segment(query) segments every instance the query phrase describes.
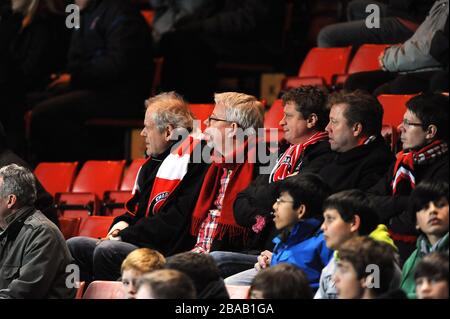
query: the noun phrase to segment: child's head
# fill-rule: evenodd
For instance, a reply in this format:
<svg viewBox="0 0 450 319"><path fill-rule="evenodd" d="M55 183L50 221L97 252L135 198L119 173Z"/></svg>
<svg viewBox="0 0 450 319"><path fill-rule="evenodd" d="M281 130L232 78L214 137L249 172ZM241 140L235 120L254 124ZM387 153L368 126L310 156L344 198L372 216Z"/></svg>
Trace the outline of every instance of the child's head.
<svg viewBox="0 0 450 319"><path fill-rule="evenodd" d="M121 267L122 281L127 298L132 299L135 297L136 291L136 282L139 277L154 270L161 269L165 263L165 259L163 255L156 251L151 249L145 248L141 248L133 251L129 254L123 262Z"/></svg>
<svg viewBox="0 0 450 319"><path fill-rule="evenodd" d="M417 266L414 274L416 286L416 294L418 299L449 299L449 258L448 254L435 252L424 257Z"/></svg>
<svg viewBox="0 0 450 319"><path fill-rule="evenodd" d="M136 298L139 299L196 299L196 293L194 285L191 279L185 274L179 271L170 269L164 269L160 270L157 270L143 276L138 280Z"/></svg>
<svg viewBox="0 0 450 319"><path fill-rule="evenodd" d="M250 299L312 299L312 293L310 288L308 279L302 270L291 264L278 264L278 265L261 270L253 280L250 290Z"/></svg>
<svg viewBox="0 0 450 319"><path fill-rule="evenodd" d="M376 241L368 237L355 237L345 242L339 249L339 259L337 263L337 269L334 278L338 295L340 299L372 299L384 293L389 289L394 273L394 253L392 247L384 243Z"/></svg>
<svg viewBox="0 0 450 319"><path fill-rule="evenodd" d="M281 182L278 188L279 197L273 206L274 212L274 221L275 225L278 230L292 228L300 219L315 218L321 218L321 208L325 199L330 193L329 187L319 176L311 174L301 174L301 175L289 178Z"/></svg>
<svg viewBox="0 0 450 319"><path fill-rule="evenodd" d="M410 201L410 210L411 216L415 216L417 228L424 233L432 244L444 236L449 231L449 187L447 182L439 181L432 182L423 182L417 185L411 194Z"/></svg>
<svg viewBox="0 0 450 319"><path fill-rule="evenodd" d="M332 195L326 199L323 207L324 213L323 212L324 221L321 228L324 232L327 248L334 250L338 250L341 245L347 240L355 236L361 235L363 236L368 235L374 230L378 224L378 217L372 208L370 200L365 193L359 190L347 190Z"/></svg>

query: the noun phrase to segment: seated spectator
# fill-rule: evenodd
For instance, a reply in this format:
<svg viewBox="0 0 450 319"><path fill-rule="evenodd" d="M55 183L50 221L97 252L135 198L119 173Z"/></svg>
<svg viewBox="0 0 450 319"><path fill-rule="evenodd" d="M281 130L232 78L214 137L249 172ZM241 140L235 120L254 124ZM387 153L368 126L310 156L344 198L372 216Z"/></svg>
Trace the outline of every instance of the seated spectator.
<svg viewBox="0 0 450 319"><path fill-rule="evenodd" d="M198 299L230 299L223 280L220 276L220 273L211 256L204 254L199 254L191 252L185 252L169 257L165 265L165 268L179 271L185 273L192 281L196 291L196 295Z"/></svg>
<svg viewBox="0 0 450 319"><path fill-rule="evenodd" d="M53 200L52 196L48 193L37 179L35 179L35 183L37 192L37 196L35 204L36 208L42 212L46 217L56 225L59 225L57 214L56 210L53 205ZM2 123L0 121L0 168L11 164L15 164L31 169L27 163L8 148L6 136Z"/></svg>
<svg viewBox="0 0 450 319"><path fill-rule="evenodd" d="M324 221L321 227L323 231L327 247L335 251L334 257L330 261L326 267L322 270L319 288L314 297L316 299L336 299L337 295L335 283L333 278L336 271L338 256L338 252L343 244L350 239L360 236L369 236L378 241L386 243L396 250L393 240L389 236L386 226L382 225L378 225L378 217L372 208L369 199L362 191L356 190L349 190L334 194L327 198L323 206L323 213ZM393 290L398 288L400 284L401 274L401 269L395 264L395 274L390 287Z"/></svg>
<svg viewBox="0 0 450 319"><path fill-rule="evenodd" d="M161 270L157 270L151 273L145 275L138 280L137 285L137 293L136 295L137 299L196 299L195 287L194 286L191 279L180 271L167 269L163 269Z"/></svg>
<svg viewBox="0 0 450 319"><path fill-rule="evenodd" d="M440 0L435 2L427 17L412 36L401 44L397 44L389 47L382 53L379 59L381 71L374 71L351 74L345 84L345 88L349 90L362 89L371 92L375 96L382 94L411 94L423 92L448 91L448 45L441 42L448 43L448 28L449 0ZM447 68L447 80L443 79L440 84L436 79L432 82L430 81L436 74Z"/></svg>
<svg viewBox="0 0 450 319"><path fill-rule="evenodd" d="M277 231L273 224L272 207L278 195L276 188L280 182L291 175L317 172L333 158L328 140L328 136L324 129L328 121L328 111L326 107L326 94L317 88L309 86L305 86L291 90L283 95L284 116L280 123L284 132L284 138L289 144L288 148L281 147L279 151L280 155L270 174L262 174L253 181L247 189L237 195L234 205L234 216L238 225L245 227L253 227L248 243L241 253L216 251L211 253L219 267L222 277L225 278L252 267L257 260L257 256L262 250L273 250L272 239L277 235Z"/></svg>
<svg viewBox="0 0 450 319"><path fill-rule="evenodd" d="M422 182L412 193L410 199L410 213L415 215L415 219L417 227L422 233L417 240L417 248L406 261L403 267L401 288L407 293L409 299L416 299L416 289L414 275L415 270L419 262L428 254L435 252L448 252L449 246L448 242L449 232L449 187L447 182L438 181L436 182Z"/></svg>
<svg viewBox="0 0 450 319"><path fill-rule="evenodd" d="M251 299L312 299L312 293L308 283L308 279L303 271L294 265L288 264L280 264L273 267L267 268L259 272L258 273L253 280L251 285L249 294Z"/></svg>
<svg viewBox="0 0 450 319"><path fill-rule="evenodd" d="M414 274L416 286L416 294L418 299L449 299L449 259L448 252L444 253L434 252L424 257L417 266Z"/></svg>
<svg viewBox="0 0 450 319"><path fill-rule="evenodd" d="M372 199L376 205L381 222L388 224L399 250L402 264L415 248L415 244L417 237L416 225L407 212L408 208L409 196L416 185L425 180L442 180L448 182L449 174L449 156L448 152L449 130L449 117L448 98L440 94L423 94L413 98L405 104L407 109L404 115L403 123L400 125L401 139L403 150L397 154L397 160L390 168L384 177L373 187L368 191L373 194Z"/></svg>
<svg viewBox="0 0 450 319"><path fill-rule="evenodd" d="M348 7L349 11L348 16L349 20L355 19L356 20L330 25L321 30L318 36L318 47L338 47L353 46L356 48L365 43L391 44L406 41L414 32L418 24L422 22L431 6L430 0L389 0L387 5L378 1L365 1L357 0L351 2ZM379 27L369 28L366 23L366 19L369 14L366 9L369 4L376 5L382 15L377 17L379 22Z"/></svg>
<svg viewBox="0 0 450 319"><path fill-rule="evenodd" d="M147 108L144 122L145 126L140 135L144 137L149 158L143 165L138 173L132 198L126 204L127 212L114 220L107 237L101 241L92 238L82 237L70 238L67 243L74 259L81 269L81 280L89 282L93 280L117 280L120 275L120 266L127 255L135 249L144 247L154 249L167 256L192 249L196 239L190 234L191 218L202 183L204 175L210 165L195 162L194 154L205 145L192 136L185 136L193 129L193 117L185 101L175 92L161 94L149 99L146 103ZM157 196L162 193L168 194L164 197ZM169 184L168 181L177 181Z"/></svg>
<svg viewBox="0 0 450 319"><path fill-rule="evenodd" d="M288 178L280 184L278 192L279 196L273 206L275 227L282 233L273 240L275 245L273 252L263 251L258 258L254 268L237 274L226 279L226 284L235 285L249 285L258 272L262 269L284 263L293 264L305 272L310 286L313 291L318 290L320 274L331 258L333 252L326 247L323 233L320 229L321 221L322 205L329 193L329 187L318 176L310 174L303 174L295 178Z"/></svg>
<svg viewBox="0 0 450 319"><path fill-rule="evenodd" d="M393 252L390 246L367 237L357 237L347 241L341 246L338 254L339 258L334 278L339 299L373 299L377 298L384 299L383 295L388 292L394 273L394 257Z"/></svg>
<svg viewBox="0 0 450 319"><path fill-rule="evenodd" d="M145 274L162 268L165 263L165 258L157 251L146 248L141 248L133 251L129 254L123 262L121 268L121 278L126 295L128 299L135 299L137 290L136 285L137 280Z"/></svg>
<svg viewBox="0 0 450 319"><path fill-rule="evenodd" d="M205 122L207 126L204 133L209 146L213 148L211 159L212 163L207 171L192 217L191 234L198 239L192 251L199 253L208 253L216 250L239 251L244 247L245 239L248 235L250 229L237 224L233 212L233 206L238 193L248 187L251 182L267 168L268 163L262 163L265 159L259 156L258 147L263 147L262 151L266 152L266 145L257 141L256 134L258 129L263 127L263 105L254 96L233 92L215 94L215 107L211 115Z"/></svg>
<svg viewBox="0 0 450 319"><path fill-rule="evenodd" d="M67 287L68 272L66 273L67 266L73 262L60 230L40 212L34 208L36 196L35 178L29 170L14 164L0 168L0 266L0 299L69 299L75 296L75 289Z"/></svg>
<svg viewBox="0 0 450 319"><path fill-rule="evenodd" d="M333 160L319 171L319 175L331 186L333 193L349 189L355 189L366 190L375 185L386 172L395 158L381 136L383 111L382 107L374 97L360 91L350 92L341 91L332 95L329 100L330 112L330 121L326 129L328 133L331 149L336 152Z"/></svg>
<svg viewBox="0 0 450 319"><path fill-rule="evenodd" d="M37 161L50 160L55 161L92 159L104 155L105 150L101 150L104 138L100 141L94 134L88 134L84 123L89 119L101 117L122 119L141 117L142 103L150 92L152 80L153 56L152 41L149 28L143 17L130 1L100 0L76 0L75 2L80 8L80 28L74 30L69 50L67 71L52 77L53 81L48 88L50 97L34 106L31 121L31 146ZM90 143L94 145L91 150L87 147Z"/></svg>

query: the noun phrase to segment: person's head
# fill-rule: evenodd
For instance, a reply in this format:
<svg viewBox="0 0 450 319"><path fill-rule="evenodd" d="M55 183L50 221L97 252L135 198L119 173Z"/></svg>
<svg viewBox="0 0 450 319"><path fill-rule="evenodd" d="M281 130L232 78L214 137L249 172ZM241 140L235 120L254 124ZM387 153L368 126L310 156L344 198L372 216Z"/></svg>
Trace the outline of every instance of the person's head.
<svg viewBox="0 0 450 319"><path fill-rule="evenodd" d="M325 200L323 208L323 213L324 221L321 228L324 232L324 236L327 247L333 250L339 250L341 245L346 241L352 237L369 235L378 226L378 217L372 206L371 202L365 193L359 190L347 190L332 195Z"/></svg>
<svg viewBox="0 0 450 319"><path fill-rule="evenodd" d="M404 150L414 150L419 149L436 140L442 140L448 142L449 138L449 108L448 106L449 98L441 94L436 93L432 94L420 94L410 99L406 104L407 109L403 117L403 121L400 127L402 145Z"/></svg>
<svg viewBox="0 0 450 319"><path fill-rule="evenodd" d="M187 135L193 128L193 116L187 104L181 96L174 92L162 93L149 99L145 102L146 110L144 122L144 127L140 134L145 138L147 156L157 156L163 153L181 136Z"/></svg>
<svg viewBox="0 0 450 319"><path fill-rule="evenodd" d="M159 269L163 267L165 263L165 259L163 255L156 251L151 249L145 248L141 248L135 250L130 253L122 263L121 268L121 277L123 285L127 298L131 299L135 298L136 292L136 283L139 278L143 275L152 271Z"/></svg>
<svg viewBox="0 0 450 319"><path fill-rule="evenodd" d="M415 270L414 276L416 285L416 295L418 299L449 299L449 258L448 253L433 252L433 253L427 255L420 261Z"/></svg>
<svg viewBox="0 0 450 319"><path fill-rule="evenodd" d="M250 299L312 299L312 292L310 288L308 278L302 270L291 264L282 263L273 267L269 267L260 271L253 280L250 289Z"/></svg>
<svg viewBox="0 0 450 319"><path fill-rule="evenodd" d="M0 219L2 219L19 209L25 206L34 206L36 199L36 182L33 173L26 168L11 163L10 165L2 167L0 170Z"/></svg>
<svg viewBox="0 0 450 319"><path fill-rule="evenodd" d="M247 136L256 134L258 129L263 127L264 115L264 108L261 102L257 100L254 96L233 92L215 94L215 107L210 117L204 121L206 126L205 135L209 145L222 155L227 155L228 151L233 151L234 141L238 134L245 132Z"/></svg>
<svg viewBox="0 0 450 319"><path fill-rule="evenodd" d="M370 95L358 90L353 92L349 92L341 91L330 96L328 104L331 108L329 117L330 119L326 129L329 135L329 139L332 150L339 152L346 152L360 145L363 140L371 136L376 136L380 135L382 126L383 110L377 99Z"/></svg>
<svg viewBox="0 0 450 319"><path fill-rule="evenodd" d="M137 281L137 288L136 299L196 299L196 292L192 280L185 274L177 270L165 269L157 270L143 276Z"/></svg>
<svg viewBox="0 0 450 319"><path fill-rule="evenodd" d="M182 272L188 275L193 282L199 299L205 299L205 295L212 285L216 284L220 281L222 282L219 269L211 256L207 254L201 254L190 252L184 252L168 257L164 268L169 269L174 269ZM210 298L214 296L206 296Z"/></svg>
<svg viewBox="0 0 450 319"><path fill-rule="evenodd" d="M13 12L18 12L26 16L31 20L37 15L45 16L47 13L62 14L64 11L64 2L61 0L11 0L11 8Z"/></svg>
<svg viewBox="0 0 450 319"><path fill-rule="evenodd" d="M275 226L278 230L285 229L289 230L302 219L313 218L321 219L322 210L321 209L324 201L331 192L329 187L318 175L310 174L302 174L284 180L279 184L278 191L279 196L273 206L274 212L274 220Z"/></svg>
<svg viewBox="0 0 450 319"><path fill-rule="evenodd" d="M415 216L416 222L416 227L427 236L428 240L433 244L447 233L449 229L449 186L447 182L443 181L423 181L417 185L417 186L410 195L409 210L411 216Z"/></svg>
<svg viewBox="0 0 450 319"><path fill-rule="evenodd" d="M280 122L280 124L283 129L286 141L292 144L299 144L305 142L310 136L312 134L319 131L323 131L328 122L327 96L323 91L316 87L310 86L302 86L304 87L295 88L289 91L282 96L284 111L284 116Z"/></svg>
<svg viewBox="0 0 450 319"><path fill-rule="evenodd" d="M392 247L385 243L377 241L368 237L356 237L347 241L340 247L338 255L337 269L334 276L335 285L340 299L373 299L388 291L394 274L394 253Z"/></svg>
<svg viewBox="0 0 450 319"><path fill-rule="evenodd" d="M79 6L80 10L82 10L86 8L91 1L92 0L75 0L75 4Z"/></svg>

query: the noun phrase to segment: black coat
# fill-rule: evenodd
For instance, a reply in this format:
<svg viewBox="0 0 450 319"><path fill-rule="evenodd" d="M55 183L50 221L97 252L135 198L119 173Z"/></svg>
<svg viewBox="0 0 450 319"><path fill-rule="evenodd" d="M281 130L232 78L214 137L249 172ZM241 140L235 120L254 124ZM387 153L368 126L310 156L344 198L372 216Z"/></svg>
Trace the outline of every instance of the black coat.
<svg viewBox="0 0 450 319"><path fill-rule="evenodd" d="M403 18L419 24L424 20L432 6L435 0L390 0L387 9L388 10L387 14L390 16Z"/></svg>
<svg viewBox="0 0 450 319"><path fill-rule="evenodd" d="M120 221L126 221L130 226L120 232L122 241L130 243L140 247L146 247L154 249L167 256L186 251L192 249L196 240L190 233L192 213L194 209L201 187L204 177L209 165L201 163L189 163L187 173L180 184L174 192L166 201L157 214L152 214L145 218L149 198L155 179L158 170L162 162L168 155L170 151L167 151L158 158L153 158L145 163L140 172L138 178L143 181L143 186L137 207L135 217L128 213L118 217L114 220L113 225Z"/></svg>
<svg viewBox="0 0 450 319"><path fill-rule="evenodd" d="M382 137L377 137L377 139L366 145L359 146L343 153L336 153L332 162L325 166L320 170L319 174L329 185L334 193L345 190L354 189L367 190L378 182L387 171L389 167L394 160L394 156L386 144Z"/></svg>
<svg viewBox="0 0 450 319"><path fill-rule="evenodd" d="M273 205L278 195L277 187L281 182L269 183L269 174L258 176L247 189L238 194L234 206L234 216L238 224L245 227L252 227L256 222L256 216L259 215L265 217L267 223L262 232L258 234L252 233L252 237L248 244L247 250L251 252L259 252L263 250L272 250L273 246L272 240L278 233L274 226L271 214ZM325 165L332 160L333 154L331 151L329 142L325 141L312 145L306 149L299 171L301 173L316 173Z"/></svg>

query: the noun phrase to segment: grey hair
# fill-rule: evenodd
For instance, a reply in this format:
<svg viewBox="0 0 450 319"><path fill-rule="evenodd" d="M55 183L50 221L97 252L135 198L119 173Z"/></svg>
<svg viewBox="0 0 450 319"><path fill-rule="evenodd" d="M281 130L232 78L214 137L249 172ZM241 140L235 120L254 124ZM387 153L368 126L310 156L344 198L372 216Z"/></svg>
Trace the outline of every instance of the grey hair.
<svg viewBox="0 0 450 319"><path fill-rule="evenodd" d="M191 131L193 127L193 123L194 117L188 106L186 101L178 94L174 92L166 92L155 96L145 101L146 109L151 108L153 121L160 132L162 133L167 126L170 125L174 127L174 129L184 129Z"/></svg>
<svg viewBox="0 0 450 319"><path fill-rule="evenodd" d="M262 128L264 123L264 105L253 96L241 93L233 92L227 92L225 93L221 93L215 94L215 103L223 105L225 108L225 112L226 120L232 122L236 123L244 130L251 128L256 132L258 128Z"/></svg>
<svg viewBox="0 0 450 319"><path fill-rule="evenodd" d="M37 197L36 190L36 181L34 176L32 172L26 168L20 166L16 164L11 164L0 169L0 179L3 181L0 184L0 198L4 199L11 195L15 195L17 198L17 203L21 206L33 206L35 202Z"/></svg>

